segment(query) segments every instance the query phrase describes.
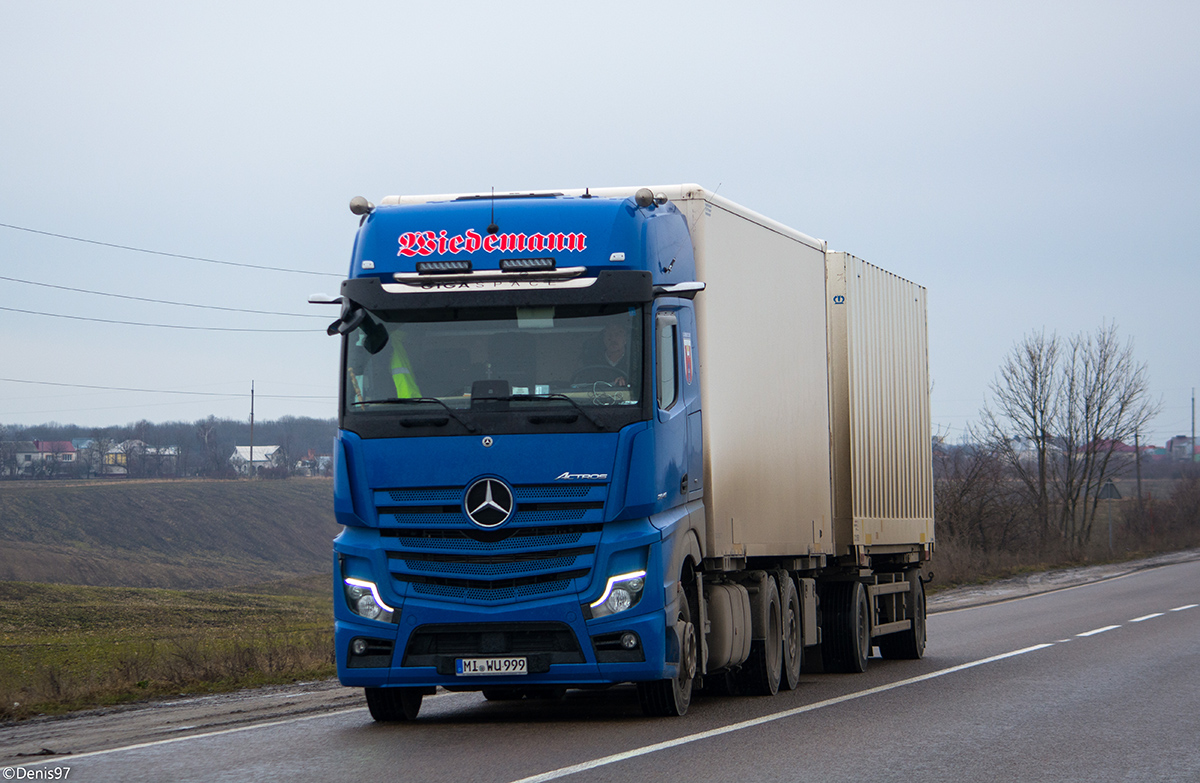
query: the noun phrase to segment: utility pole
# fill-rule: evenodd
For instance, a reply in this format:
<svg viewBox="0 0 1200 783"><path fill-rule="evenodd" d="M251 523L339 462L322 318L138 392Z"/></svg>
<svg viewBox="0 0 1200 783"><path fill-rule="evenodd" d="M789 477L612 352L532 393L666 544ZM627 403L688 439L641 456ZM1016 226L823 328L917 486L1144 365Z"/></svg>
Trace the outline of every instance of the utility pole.
<svg viewBox="0 0 1200 783"><path fill-rule="evenodd" d="M1141 459L1141 455L1139 437L1139 432L1135 430L1135 459L1137 486L1137 496L1139 513L1143 508L1142 481Z"/></svg>
<svg viewBox="0 0 1200 783"><path fill-rule="evenodd" d="M250 423L250 449L249 470L251 479L255 478L253 460L254 448L254 382L252 379L251 396Z"/></svg>

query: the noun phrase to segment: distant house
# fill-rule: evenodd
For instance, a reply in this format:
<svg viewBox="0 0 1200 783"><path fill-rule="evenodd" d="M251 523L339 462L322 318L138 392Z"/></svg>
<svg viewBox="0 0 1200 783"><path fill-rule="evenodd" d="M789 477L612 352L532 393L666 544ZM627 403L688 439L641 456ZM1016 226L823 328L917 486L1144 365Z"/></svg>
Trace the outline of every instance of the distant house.
<svg viewBox="0 0 1200 783"><path fill-rule="evenodd" d="M112 446L104 455L102 475L116 477L131 476L135 477L162 476L174 476L177 472L179 450L176 446L159 447L149 446L139 439L131 439Z"/></svg>
<svg viewBox="0 0 1200 783"><path fill-rule="evenodd" d="M0 451L4 456L4 464L0 464L0 474L29 476L46 475L52 476L63 472L75 463L77 452L70 441L53 441L34 440L30 441L6 441Z"/></svg>
<svg viewBox="0 0 1200 783"><path fill-rule="evenodd" d="M60 463L73 463L76 457L76 450L71 441L47 441L35 440L34 443L43 461L52 461Z"/></svg>
<svg viewBox="0 0 1200 783"><path fill-rule="evenodd" d="M1168 440L1166 444L1166 450L1172 460L1188 460L1192 459L1195 453L1193 449L1193 442L1191 437L1183 435L1178 435Z"/></svg>
<svg viewBox="0 0 1200 783"><path fill-rule="evenodd" d="M329 475L332 469L332 456L318 454L311 448L304 457L297 461L294 467L295 474L303 476L320 476Z"/></svg>
<svg viewBox="0 0 1200 783"><path fill-rule="evenodd" d="M1110 450L1115 454L1124 454L1133 455L1137 453L1137 449L1133 446L1120 441L1115 441L1104 439L1100 439L1095 442L1095 451L1106 452Z"/></svg>
<svg viewBox="0 0 1200 783"><path fill-rule="evenodd" d="M256 472L263 468L277 467L283 456L280 445L268 445L262 446L256 445L252 446L236 446L234 452L229 459L230 463L237 472L246 475L251 474L251 467ZM251 449L253 449L253 459L251 462Z"/></svg>
<svg viewBox="0 0 1200 783"><path fill-rule="evenodd" d="M1037 444L1033 439L1021 437L1013 437L1010 442L1012 451L1020 462L1027 464L1035 464L1038 458ZM1059 443L1051 441L1044 444L1049 459L1055 459L1061 457L1063 450Z"/></svg>
<svg viewBox="0 0 1200 783"><path fill-rule="evenodd" d="M38 455L37 447L34 441L5 441L0 446L0 475L10 476L33 475L33 464Z"/></svg>

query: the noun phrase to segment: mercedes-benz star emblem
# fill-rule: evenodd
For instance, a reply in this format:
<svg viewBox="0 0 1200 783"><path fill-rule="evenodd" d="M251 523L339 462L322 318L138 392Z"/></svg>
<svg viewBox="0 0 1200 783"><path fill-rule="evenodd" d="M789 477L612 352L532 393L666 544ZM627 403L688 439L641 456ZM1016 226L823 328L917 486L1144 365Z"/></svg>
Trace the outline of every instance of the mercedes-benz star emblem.
<svg viewBox="0 0 1200 783"><path fill-rule="evenodd" d="M464 511L472 522L482 528L494 528L506 522L512 514L515 506L512 490L502 481L492 478L484 478L476 481L468 487L464 500Z"/></svg>

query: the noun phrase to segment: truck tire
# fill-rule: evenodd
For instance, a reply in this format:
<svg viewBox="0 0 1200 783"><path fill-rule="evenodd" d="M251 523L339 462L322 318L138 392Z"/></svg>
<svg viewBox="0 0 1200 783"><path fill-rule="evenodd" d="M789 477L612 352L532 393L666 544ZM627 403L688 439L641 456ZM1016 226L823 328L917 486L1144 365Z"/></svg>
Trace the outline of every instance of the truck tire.
<svg viewBox="0 0 1200 783"><path fill-rule="evenodd" d="M683 716L687 712L691 699L694 679L697 671L699 654L697 630L691 621L691 598L685 593L678 612L677 622L684 624L680 648L680 658L676 677L672 679L638 683L639 700L644 714L653 717L664 717Z"/></svg>
<svg viewBox="0 0 1200 783"><path fill-rule="evenodd" d="M870 607L865 589L859 581L835 582L825 585L822 600L823 639L822 648L824 667L827 672L859 673L865 671L872 644L870 634Z"/></svg>
<svg viewBox="0 0 1200 783"><path fill-rule="evenodd" d="M909 606L913 607L911 629L879 637L876 641L883 659L919 659L923 657L926 639L926 604L924 588L919 576L919 572L913 571L907 576L910 583Z"/></svg>
<svg viewBox="0 0 1200 783"><path fill-rule="evenodd" d="M795 582L787 572L777 572L776 576L780 589L782 628L782 674L779 686L787 691L798 688L803 660L802 617L800 598Z"/></svg>
<svg viewBox="0 0 1200 783"><path fill-rule="evenodd" d="M774 695L778 692L782 675L783 641L782 616L779 590L772 575L766 578L767 592L765 598L767 602L765 624L763 631L765 638L752 640L750 654L743 667L733 675L737 692L749 695Z"/></svg>
<svg viewBox="0 0 1200 783"><path fill-rule="evenodd" d="M373 719L378 722L398 722L415 720L419 712L424 692L416 688L393 688L369 687L364 689L369 710Z"/></svg>

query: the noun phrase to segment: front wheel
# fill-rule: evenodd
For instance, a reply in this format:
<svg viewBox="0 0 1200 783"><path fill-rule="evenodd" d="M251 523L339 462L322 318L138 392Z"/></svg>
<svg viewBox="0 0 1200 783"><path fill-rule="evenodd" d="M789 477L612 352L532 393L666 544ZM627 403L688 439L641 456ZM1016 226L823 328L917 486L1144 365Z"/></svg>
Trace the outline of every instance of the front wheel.
<svg viewBox="0 0 1200 783"><path fill-rule="evenodd" d="M369 687L364 689L369 710L373 719L378 722L398 722L415 720L419 712L424 692L416 688L391 688Z"/></svg>
<svg viewBox="0 0 1200 783"><path fill-rule="evenodd" d="M698 642L697 631L691 620L690 602L686 593L680 602L680 607L677 617L677 625L682 625L678 671L673 679L638 683L639 700L644 714L657 717L681 716L686 714L690 703L698 662Z"/></svg>

